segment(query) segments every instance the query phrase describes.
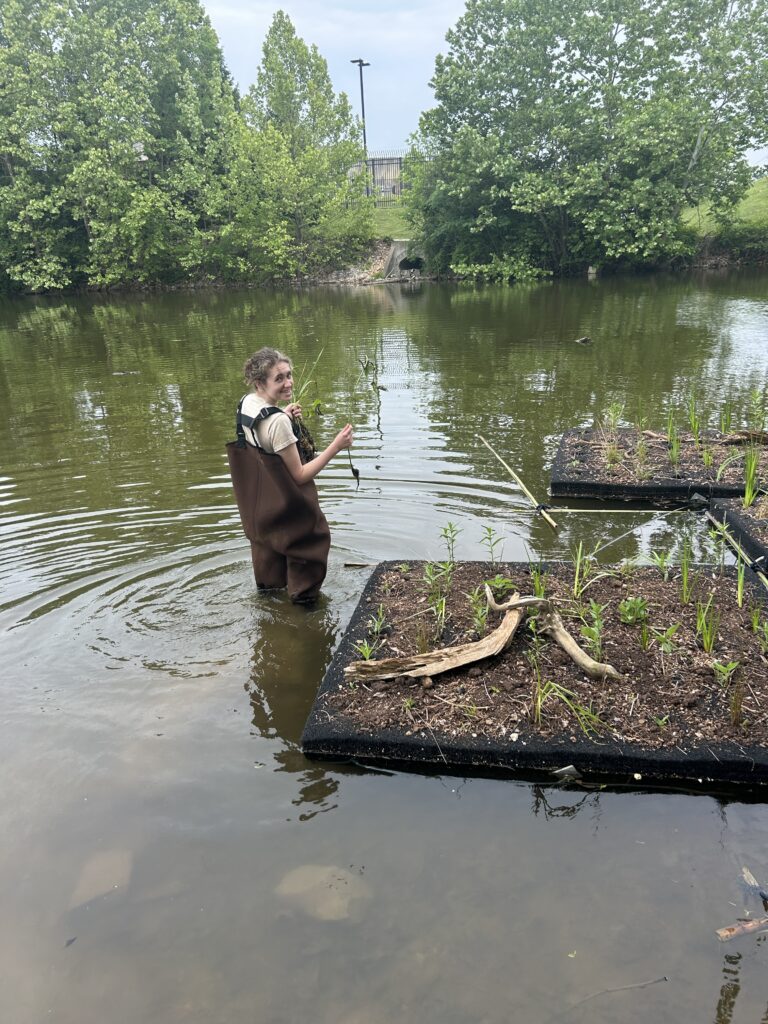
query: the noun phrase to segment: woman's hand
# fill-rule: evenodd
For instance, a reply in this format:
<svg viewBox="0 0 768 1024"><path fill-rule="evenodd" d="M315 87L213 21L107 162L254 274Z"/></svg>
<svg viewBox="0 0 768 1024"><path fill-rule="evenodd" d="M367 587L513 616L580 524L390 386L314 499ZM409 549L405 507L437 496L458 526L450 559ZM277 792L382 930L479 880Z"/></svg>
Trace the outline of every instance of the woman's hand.
<svg viewBox="0 0 768 1024"><path fill-rule="evenodd" d="M352 426L348 423L336 436L332 444L336 452L340 452L351 447L354 439Z"/></svg>
<svg viewBox="0 0 768 1024"><path fill-rule="evenodd" d="M300 403L290 403L285 407L284 412L294 419L301 416L302 410Z"/></svg>

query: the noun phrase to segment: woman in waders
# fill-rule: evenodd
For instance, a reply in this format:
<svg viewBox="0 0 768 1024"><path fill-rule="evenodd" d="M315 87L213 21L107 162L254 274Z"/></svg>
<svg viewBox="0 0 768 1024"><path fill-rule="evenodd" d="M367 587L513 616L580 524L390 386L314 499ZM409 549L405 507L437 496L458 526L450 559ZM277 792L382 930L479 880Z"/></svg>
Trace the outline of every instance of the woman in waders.
<svg viewBox="0 0 768 1024"><path fill-rule="evenodd" d="M237 414L237 440L227 445L232 480L245 534L250 539L255 580L259 589L287 588L291 601L302 603L316 598L326 574L330 537L328 524L319 506L314 478L336 454L351 447L353 440L352 426L346 425L323 452L315 454L311 438L301 423L301 405L291 402L293 388L291 360L274 348L262 348L247 360L244 369L245 379L254 389L241 400ZM277 403L286 403L282 410Z"/></svg>

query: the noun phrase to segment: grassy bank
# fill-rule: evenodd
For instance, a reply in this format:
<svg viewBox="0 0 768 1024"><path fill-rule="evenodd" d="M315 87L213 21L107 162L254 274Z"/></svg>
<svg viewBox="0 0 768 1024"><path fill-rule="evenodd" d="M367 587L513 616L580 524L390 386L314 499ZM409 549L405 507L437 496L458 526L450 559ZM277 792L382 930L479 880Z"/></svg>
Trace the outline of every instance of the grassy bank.
<svg viewBox="0 0 768 1024"><path fill-rule="evenodd" d="M753 183L743 200L736 207L733 220L726 226L718 225L707 204L685 211L683 215L684 223L693 229L700 241L699 256L703 259L714 258L733 259L751 262L768 260L768 176Z"/></svg>
<svg viewBox="0 0 768 1024"><path fill-rule="evenodd" d="M411 228L406 220L404 211L401 206L390 206L386 207L377 207L374 211L374 225L376 237L385 238L410 239L411 235Z"/></svg>

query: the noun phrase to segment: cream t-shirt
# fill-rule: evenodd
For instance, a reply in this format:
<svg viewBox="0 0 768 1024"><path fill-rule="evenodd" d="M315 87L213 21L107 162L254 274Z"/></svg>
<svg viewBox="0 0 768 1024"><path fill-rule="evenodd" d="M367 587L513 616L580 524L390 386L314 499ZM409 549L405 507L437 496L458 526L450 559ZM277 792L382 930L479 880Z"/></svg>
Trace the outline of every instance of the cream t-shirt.
<svg viewBox="0 0 768 1024"><path fill-rule="evenodd" d="M273 414L256 424L256 438L252 428L243 424L243 429L248 443L262 447L268 454L274 454L289 446L296 443L296 438L293 432L290 417L284 412ZM242 414L254 418L265 408L271 404L252 391L244 397L241 409Z"/></svg>

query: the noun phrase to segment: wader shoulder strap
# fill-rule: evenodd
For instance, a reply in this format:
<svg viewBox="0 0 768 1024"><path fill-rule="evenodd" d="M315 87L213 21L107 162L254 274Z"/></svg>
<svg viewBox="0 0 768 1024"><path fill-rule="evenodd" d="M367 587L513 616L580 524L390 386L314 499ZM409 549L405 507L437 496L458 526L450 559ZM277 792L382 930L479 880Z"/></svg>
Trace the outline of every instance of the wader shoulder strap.
<svg viewBox="0 0 768 1024"><path fill-rule="evenodd" d="M253 431L254 436L257 440L256 429L256 425L261 421L276 413L284 411L277 407L271 406L264 407L254 418L242 412L242 406L246 396L243 396L238 405L237 409L236 424L237 446L242 447L247 444L243 428L243 424Z"/></svg>

